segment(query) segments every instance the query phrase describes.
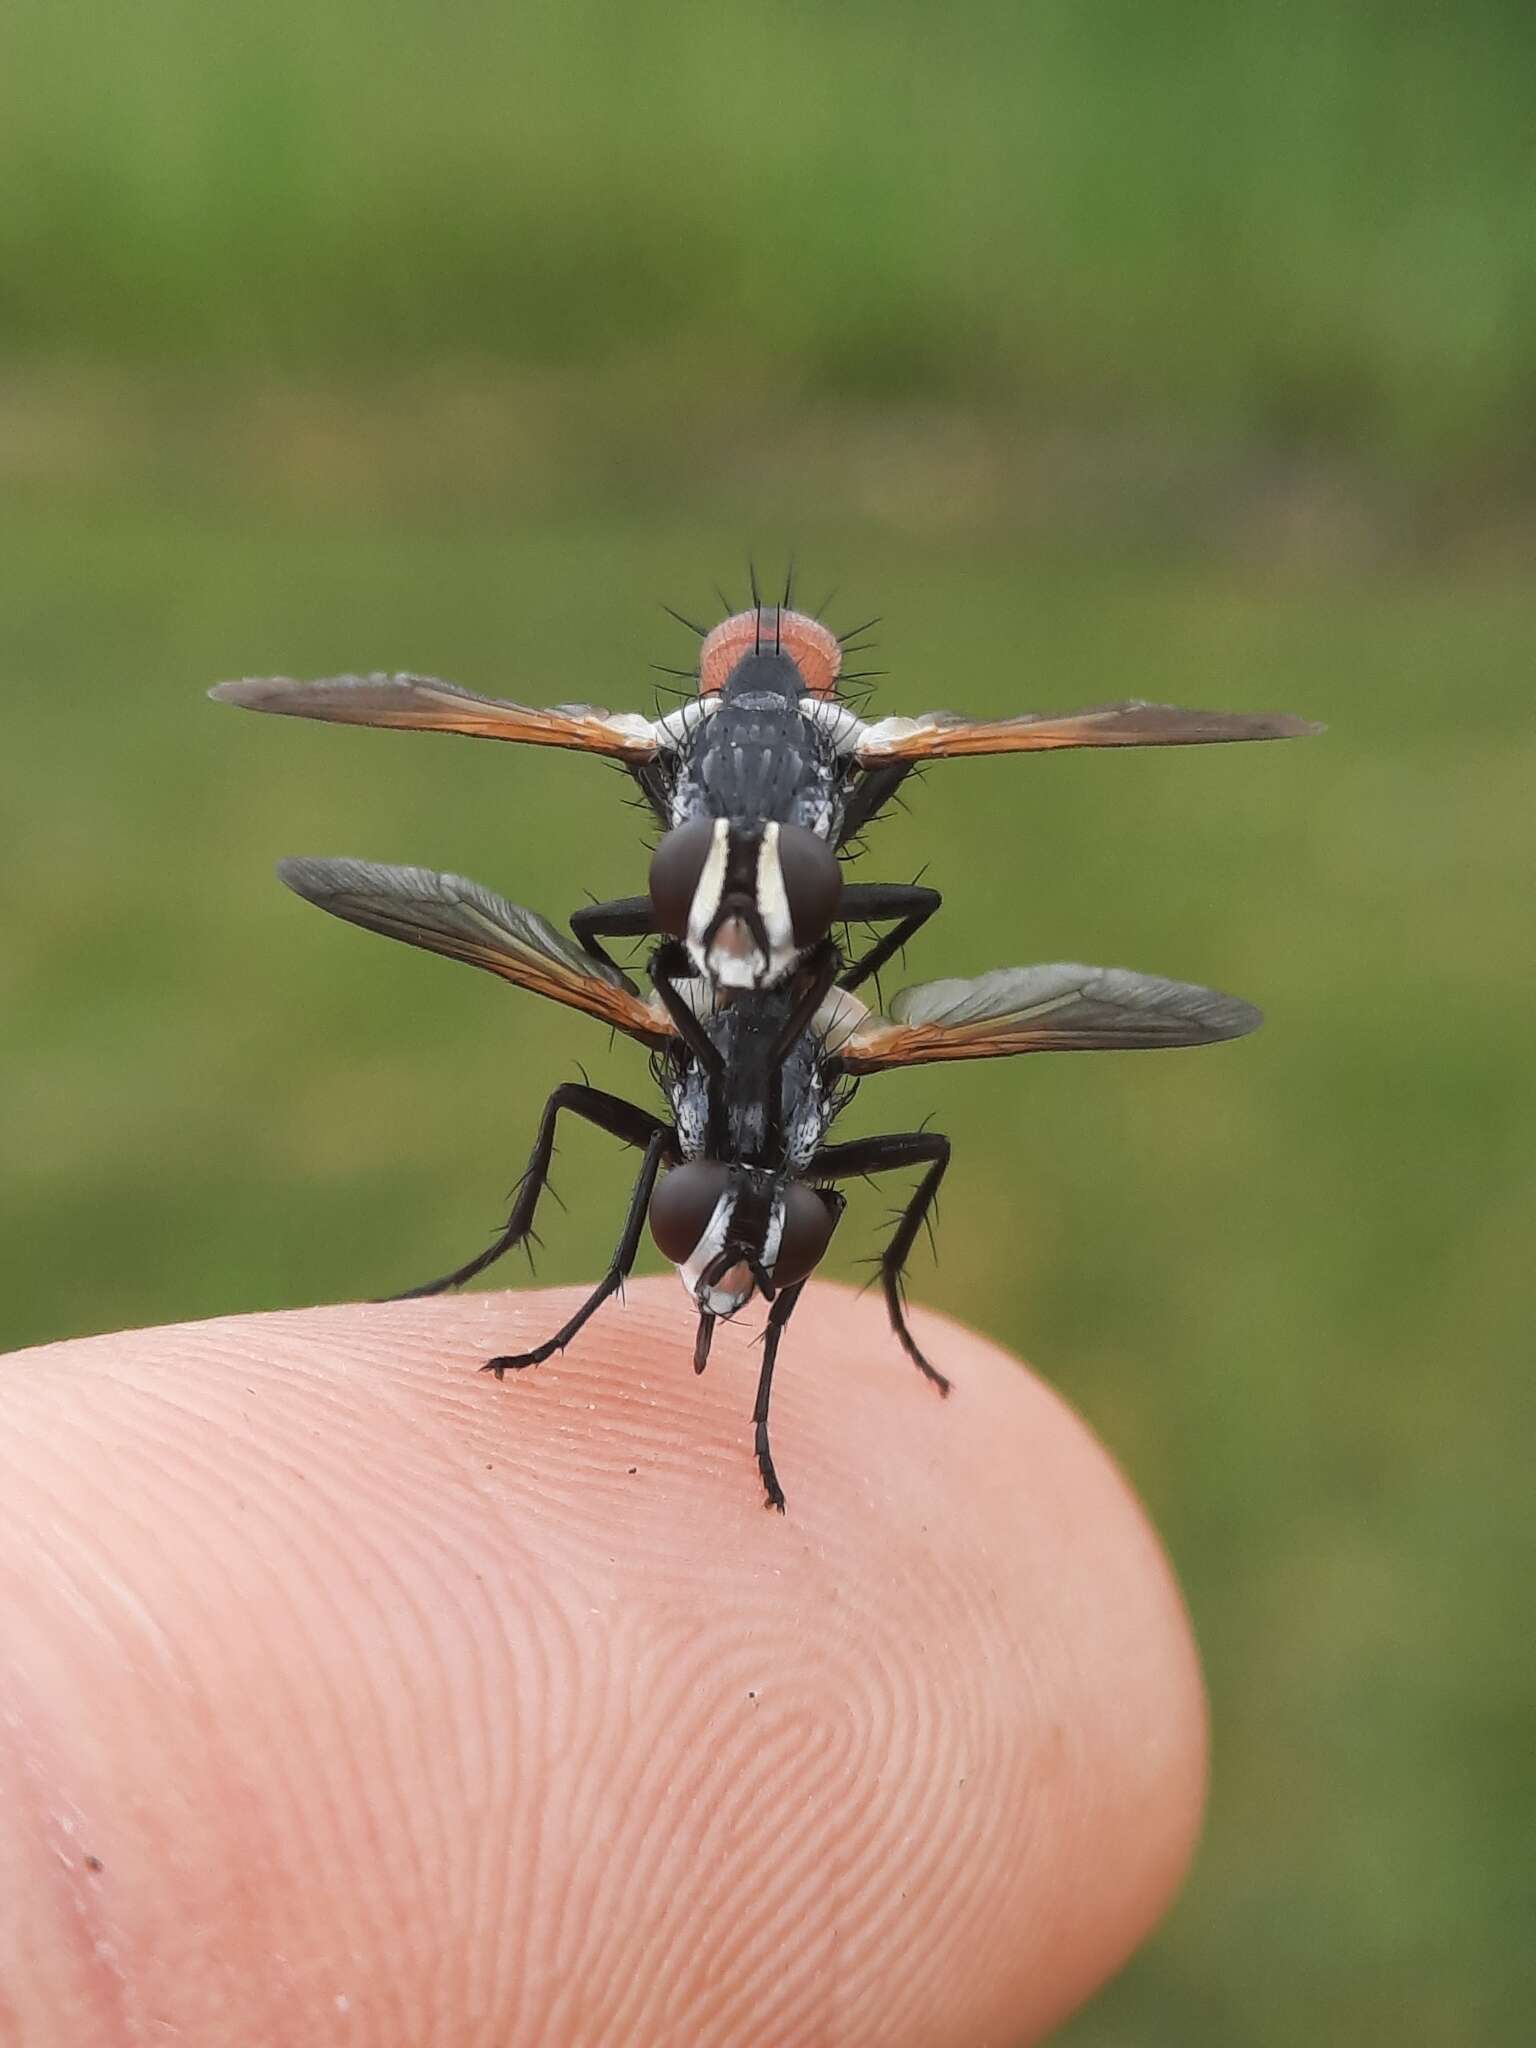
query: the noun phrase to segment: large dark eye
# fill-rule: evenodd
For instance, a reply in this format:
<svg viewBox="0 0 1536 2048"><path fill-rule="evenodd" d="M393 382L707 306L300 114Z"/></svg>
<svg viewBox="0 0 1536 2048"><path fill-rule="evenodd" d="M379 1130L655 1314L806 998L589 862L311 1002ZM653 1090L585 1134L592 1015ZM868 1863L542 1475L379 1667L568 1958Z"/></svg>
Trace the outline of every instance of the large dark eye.
<svg viewBox="0 0 1536 2048"><path fill-rule="evenodd" d="M686 935L692 903L710 851L716 821L700 818L667 833L656 847L650 867L649 891L658 926L665 932L680 939Z"/></svg>
<svg viewBox="0 0 1536 2048"><path fill-rule="evenodd" d="M786 823L779 830L778 853L796 946L807 947L826 935L834 919L842 891L842 876L839 862L828 844L806 828Z"/></svg>
<svg viewBox="0 0 1536 2048"><path fill-rule="evenodd" d="M675 1264L684 1264L695 1253L718 1203L730 1181L730 1170L725 1164L712 1162L696 1162L675 1168L666 1174L652 1194L649 1217L652 1234L659 1251Z"/></svg>
<svg viewBox="0 0 1536 2048"><path fill-rule="evenodd" d="M791 1183L787 1189L784 1222L779 1254L772 1274L777 1286L786 1287L806 1277L816 1266L825 1252L833 1230L835 1218L833 1210L810 1189L800 1183Z"/></svg>

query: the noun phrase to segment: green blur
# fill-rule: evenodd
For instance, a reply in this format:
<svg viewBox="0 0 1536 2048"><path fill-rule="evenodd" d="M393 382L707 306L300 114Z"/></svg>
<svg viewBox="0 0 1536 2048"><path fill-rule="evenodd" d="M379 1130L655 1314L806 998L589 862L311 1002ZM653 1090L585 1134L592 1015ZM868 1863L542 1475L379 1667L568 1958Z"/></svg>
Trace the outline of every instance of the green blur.
<svg viewBox="0 0 1536 2048"><path fill-rule="evenodd" d="M1200 1052L923 1070L866 1084L845 1134L938 1120L957 1147L933 1262L920 1251L912 1291L1025 1352L1091 1420L1142 1490L1177 1562L1208 1663L1217 1736L1211 1833L1185 1898L1147 1953L1062 2038L1081 2048L1139 2043L1480 2045L1526 2038L1518 1980L1529 1935L1528 1473L1511 1425L1529 1373L1536 1144L1529 1047L1535 609L1529 598L1533 19L1511 6L714 7L464 13L268 5L242 29L173 0L91 18L15 0L0 31L0 801L9 858L0 869L0 1343L391 1289L465 1257L499 1216L547 1087L575 1070L650 1100L643 1057L528 997L321 919L271 879L282 853L351 853L463 871L551 914L637 887L643 830L614 771L579 758L256 719L202 700L225 674L413 667L523 699L640 705L691 645L658 602L700 617L791 553L839 626L879 611L880 710L1063 708L1124 695L1321 717L1327 738L1286 746L945 763L872 836L864 875L927 875L948 901L887 986L1026 959L1090 958L1227 986L1267 1009L1258 1038ZM571 1135L539 1273L575 1281L606 1259L630 1178L611 1142ZM855 1278L889 1204L857 1190L830 1268Z"/></svg>

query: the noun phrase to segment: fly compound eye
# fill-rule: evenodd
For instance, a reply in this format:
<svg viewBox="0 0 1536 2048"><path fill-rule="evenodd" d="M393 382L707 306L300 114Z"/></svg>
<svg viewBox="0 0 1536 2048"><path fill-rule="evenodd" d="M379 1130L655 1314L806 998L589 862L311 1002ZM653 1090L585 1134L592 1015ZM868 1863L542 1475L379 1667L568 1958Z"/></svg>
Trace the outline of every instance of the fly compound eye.
<svg viewBox="0 0 1536 2048"><path fill-rule="evenodd" d="M796 946L806 948L825 936L835 918L843 887L840 863L828 843L804 827L784 823L779 829L777 850Z"/></svg>
<svg viewBox="0 0 1536 2048"><path fill-rule="evenodd" d="M714 820L698 819L666 833L657 846L650 865L649 894L660 930L678 939L686 936L693 902L711 851L716 828Z"/></svg>
<svg viewBox="0 0 1536 2048"><path fill-rule="evenodd" d="M786 1191L783 1226L778 1256L773 1269L773 1277L777 1287L788 1287L805 1278L819 1263L827 1248L835 1222L834 1212L811 1189L800 1183L791 1183Z"/></svg>
<svg viewBox="0 0 1536 2048"><path fill-rule="evenodd" d="M697 1162L682 1165L668 1172L655 1189L650 1202L649 1219L653 1239L664 1256L676 1265L685 1265L696 1252L730 1183L730 1169L722 1163Z"/></svg>

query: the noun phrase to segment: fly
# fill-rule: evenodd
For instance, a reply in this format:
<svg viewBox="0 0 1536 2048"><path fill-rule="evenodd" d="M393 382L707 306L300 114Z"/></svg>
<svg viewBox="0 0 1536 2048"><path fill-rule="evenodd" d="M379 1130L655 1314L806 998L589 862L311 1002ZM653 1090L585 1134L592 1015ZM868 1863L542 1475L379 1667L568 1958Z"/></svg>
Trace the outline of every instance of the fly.
<svg viewBox="0 0 1536 2048"><path fill-rule="evenodd" d="M550 1094L505 1226L477 1257L409 1294L431 1295L469 1281L529 1236L549 1173L559 1116L578 1115L643 1155L618 1243L605 1276L564 1326L531 1350L487 1361L497 1379L561 1352L631 1272L646 1224L698 1308L694 1368L704 1370L714 1326L760 1295L769 1308L754 1414L755 1451L767 1506L783 1511L785 1500L772 1460L768 1421L773 1376L784 1331L845 1210L841 1181L919 1168L922 1175L878 1260L891 1326L906 1355L941 1394L950 1384L916 1344L905 1315L901 1275L950 1163L950 1140L927 1129L828 1143L829 1130L861 1078L895 1066L1036 1052L1192 1046L1240 1037L1262 1021L1252 1005L1208 989L1117 969L1064 964L995 970L976 979L932 981L901 992L882 1016L837 984L842 955L828 937L771 988L736 993L694 974L686 946L669 939L655 953L648 997L620 969L576 946L542 918L461 877L350 860L290 859L279 866L285 884L318 907L359 926L474 965L592 1016L647 1046L669 1114L664 1117L589 1083L564 1082Z"/></svg>
<svg viewBox="0 0 1536 2048"><path fill-rule="evenodd" d="M866 722L840 694L844 644L821 620L791 608L788 581L781 604L756 603L701 634L696 696L660 718L573 704L538 710L418 675L341 676L310 683L278 677L222 683L210 693L218 700L258 710L333 722L453 733L592 752L627 767L664 831L652 859L647 893L583 907L569 921L587 953L606 962L602 939L655 936L679 940L696 971L720 991L771 988L793 973L836 925L885 924L891 928L860 958L842 963L837 984L852 990L882 967L939 908L939 892L917 884L844 882L840 859L916 767L949 757L1075 748L1180 745L1293 738L1321 729L1292 715L1205 712L1130 700L1069 714L1023 714L989 722L946 710Z"/></svg>

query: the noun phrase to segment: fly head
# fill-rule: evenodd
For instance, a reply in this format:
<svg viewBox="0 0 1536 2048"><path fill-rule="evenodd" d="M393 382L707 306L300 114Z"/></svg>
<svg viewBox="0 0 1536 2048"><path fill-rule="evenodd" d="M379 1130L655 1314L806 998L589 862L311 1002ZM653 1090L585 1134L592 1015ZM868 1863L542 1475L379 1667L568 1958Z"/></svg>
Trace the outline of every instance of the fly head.
<svg viewBox="0 0 1536 2048"><path fill-rule="evenodd" d="M650 1225L657 1247L676 1264L685 1288L700 1307L720 1318L733 1317L757 1292L770 1301L778 1290L805 1278L817 1266L829 1243L838 1211L815 1189L771 1171L716 1161L691 1161L669 1171L650 1199Z"/></svg>

